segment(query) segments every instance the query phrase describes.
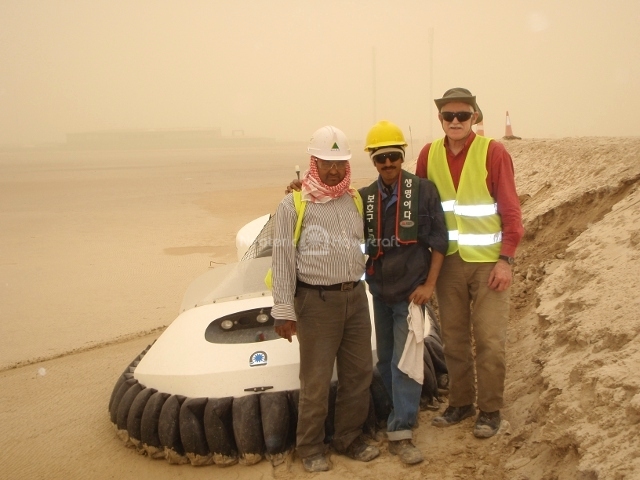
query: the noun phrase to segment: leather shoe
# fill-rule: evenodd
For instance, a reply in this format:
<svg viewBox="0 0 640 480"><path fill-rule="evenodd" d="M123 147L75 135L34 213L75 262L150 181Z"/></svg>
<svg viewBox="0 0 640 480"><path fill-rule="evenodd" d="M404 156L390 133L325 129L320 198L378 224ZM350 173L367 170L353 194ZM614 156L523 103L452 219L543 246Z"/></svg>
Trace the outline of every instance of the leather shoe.
<svg viewBox="0 0 640 480"><path fill-rule="evenodd" d="M460 407L456 407L448 406L442 416L439 416L432 419L432 425L438 427L444 427L454 425L467 418L474 416L476 412L474 405L468 405Z"/></svg>
<svg viewBox="0 0 640 480"><path fill-rule="evenodd" d="M497 433L501 424L501 418L500 411L498 410L494 412L483 412L481 409L474 428L474 435L478 438L489 438Z"/></svg>
<svg viewBox="0 0 640 480"><path fill-rule="evenodd" d="M380 452L377 446L367 444L362 438L363 437L359 436L351 443L344 453L346 455L351 458L355 460L364 462L368 462L379 456Z"/></svg>
<svg viewBox="0 0 640 480"><path fill-rule="evenodd" d="M305 470L310 473L317 472L328 471L330 468L327 460L324 454L318 453L304 458L303 457L302 462Z"/></svg>
<svg viewBox="0 0 640 480"><path fill-rule="evenodd" d="M422 452L416 447L415 447L410 439L402 439L404 440L393 441L389 441L389 452L394 455L398 455L400 459L404 464L409 465L416 464L422 462L424 459Z"/></svg>

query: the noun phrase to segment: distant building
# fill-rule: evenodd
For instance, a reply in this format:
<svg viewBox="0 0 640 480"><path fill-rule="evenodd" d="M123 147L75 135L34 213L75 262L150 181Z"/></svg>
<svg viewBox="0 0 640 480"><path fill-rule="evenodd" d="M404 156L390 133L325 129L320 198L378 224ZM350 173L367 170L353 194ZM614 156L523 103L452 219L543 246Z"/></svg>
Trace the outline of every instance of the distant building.
<svg viewBox="0 0 640 480"><path fill-rule="evenodd" d="M223 137L220 129L186 129L182 130L116 130L68 133L66 137L66 147L77 148L100 149L171 148L197 148L261 145L268 143L273 143L272 139L257 137L246 137L235 131L233 137Z"/></svg>

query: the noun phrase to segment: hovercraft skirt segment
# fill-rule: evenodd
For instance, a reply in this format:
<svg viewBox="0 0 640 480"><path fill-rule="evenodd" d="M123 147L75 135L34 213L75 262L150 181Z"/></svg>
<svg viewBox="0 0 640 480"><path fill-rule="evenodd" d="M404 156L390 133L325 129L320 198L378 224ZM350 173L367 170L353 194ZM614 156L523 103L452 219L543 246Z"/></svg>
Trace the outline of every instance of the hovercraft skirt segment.
<svg viewBox="0 0 640 480"><path fill-rule="evenodd" d="M238 462L238 452L233 433L232 407L233 403L233 397L225 397L227 398L214 399L210 398L206 405L203 419L206 437L208 445L213 457L215 464L222 466L227 466L232 465Z"/></svg>

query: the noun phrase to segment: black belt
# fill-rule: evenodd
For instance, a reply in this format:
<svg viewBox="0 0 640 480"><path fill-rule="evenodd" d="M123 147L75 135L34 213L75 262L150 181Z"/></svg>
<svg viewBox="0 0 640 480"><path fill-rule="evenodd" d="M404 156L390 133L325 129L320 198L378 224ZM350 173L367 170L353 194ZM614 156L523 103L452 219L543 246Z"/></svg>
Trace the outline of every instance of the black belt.
<svg viewBox="0 0 640 480"><path fill-rule="evenodd" d="M312 285L298 280L297 285L298 287L311 289L333 291L351 291L359 284L360 280L353 282L346 282L329 285Z"/></svg>

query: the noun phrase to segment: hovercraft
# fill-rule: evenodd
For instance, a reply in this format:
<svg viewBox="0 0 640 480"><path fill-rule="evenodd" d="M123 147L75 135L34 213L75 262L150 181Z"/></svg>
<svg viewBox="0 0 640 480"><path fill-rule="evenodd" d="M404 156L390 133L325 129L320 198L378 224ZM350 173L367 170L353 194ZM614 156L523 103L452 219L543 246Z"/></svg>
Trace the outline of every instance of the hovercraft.
<svg viewBox="0 0 640 480"><path fill-rule="evenodd" d="M125 370L115 384L108 406L110 419L121 439L141 454L179 464L228 466L237 463L252 465L266 457L274 466L283 462L294 449L299 391L299 347L295 335L292 343L283 340L274 331L274 319L270 315L273 299L263 280L271 264L271 240L275 218L266 214L244 226L235 237L239 262L214 268L197 278L185 292L178 316L152 345L148 346ZM421 404L423 408L438 409L439 389L447 385L446 369L435 316L429 309L431 325L425 338L424 361L425 374ZM371 435L384 426L392 404L374 367L368 419L364 431ZM337 374L334 370L326 428L326 443L332 439ZM375 366L375 332L372 327L372 349ZM369 295L369 305L372 312L372 299Z"/></svg>

